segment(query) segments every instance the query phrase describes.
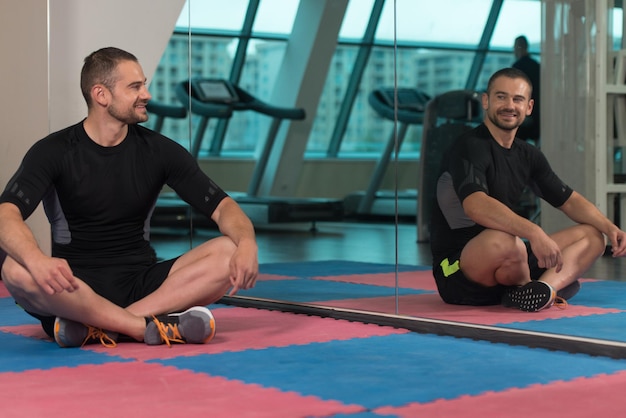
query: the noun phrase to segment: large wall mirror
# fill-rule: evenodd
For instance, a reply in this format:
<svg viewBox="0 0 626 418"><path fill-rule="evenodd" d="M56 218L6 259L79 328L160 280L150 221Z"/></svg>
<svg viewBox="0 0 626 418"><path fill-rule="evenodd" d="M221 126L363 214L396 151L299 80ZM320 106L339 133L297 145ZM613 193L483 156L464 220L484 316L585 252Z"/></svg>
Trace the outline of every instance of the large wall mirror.
<svg viewBox="0 0 626 418"><path fill-rule="evenodd" d="M483 324L485 318L469 309L451 309L438 299L431 276L429 243L420 226L418 195L424 161L425 119L429 103L447 91L482 92L492 72L514 63L513 42L518 35L526 35L535 59L567 55L574 37L596 42L588 21L580 15L580 7L595 14L594 2L519 0L424 1L406 0L235 0L225 3L214 0L187 0L149 88L153 96L150 126L179 141L197 157L204 170L237 199L252 218L257 229L262 276L255 290L239 293L245 298L335 307L404 316ZM152 220L157 255L167 259L219 233L205 220L198 217L166 190ZM610 40L621 49L622 9L609 9ZM602 263L589 277L616 280L621 261ZM432 106L429 129L447 121ZM532 201L527 214L541 223L541 208ZM516 321L510 314L500 321L492 318L489 323L505 328ZM470 110L462 124L477 124L481 117ZM592 337L582 330L567 330L569 334ZM550 77L558 77L556 69L550 68ZM585 149L572 151L581 156Z"/></svg>

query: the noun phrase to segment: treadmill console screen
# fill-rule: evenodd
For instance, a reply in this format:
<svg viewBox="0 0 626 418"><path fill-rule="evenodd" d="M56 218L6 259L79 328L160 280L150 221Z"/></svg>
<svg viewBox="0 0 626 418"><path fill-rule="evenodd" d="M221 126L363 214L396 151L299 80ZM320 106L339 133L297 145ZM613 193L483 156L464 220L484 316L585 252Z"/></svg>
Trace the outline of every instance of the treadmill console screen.
<svg viewBox="0 0 626 418"><path fill-rule="evenodd" d="M233 103L238 101L239 99L235 91L227 81L218 79L198 79L192 81L191 85L193 94L200 100L204 102L223 103Z"/></svg>

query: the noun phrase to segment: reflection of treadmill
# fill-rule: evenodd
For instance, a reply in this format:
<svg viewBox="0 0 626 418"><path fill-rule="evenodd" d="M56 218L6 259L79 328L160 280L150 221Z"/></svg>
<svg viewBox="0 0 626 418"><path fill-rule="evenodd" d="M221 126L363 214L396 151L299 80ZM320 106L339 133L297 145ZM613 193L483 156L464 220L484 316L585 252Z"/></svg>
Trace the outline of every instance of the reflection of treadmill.
<svg viewBox="0 0 626 418"><path fill-rule="evenodd" d="M190 208L173 193L162 193L159 197L151 217L151 226L189 226ZM155 101L150 101L147 106L147 111L155 115L156 119L152 129L158 132L162 131L163 125L166 118L183 119L188 115L187 108L181 105L174 105L166 104Z"/></svg>
<svg viewBox="0 0 626 418"><path fill-rule="evenodd" d="M209 84L202 83L200 86L195 87L187 81L178 84L175 89L176 96L184 106L186 106L192 114L200 116L200 121L197 127L195 127L195 134L191 142L190 153L197 159L206 129L211 118L227 119L232 116L232 111L231 104L235 97L233 91L228 89L227 85L215 83ZM191 89L198 91L197 94L188 95Z"/></svg>
<svg viewBox="0 0 626 418"><path fill-rule="evenodd" d="M482 107L479 93L467 90L457 90L444 93L436 97L428 103L425 111L421 149L417 222L417 242L428 242L430 238L429 229L429 224L436 192L436 184L440 171L440 167L443 154L452 143L463 133L482 121Z"/></svg>
<svg viewBox="0 0 626 418"><path fill-rule="evenodd" d="M153 113L157 116L153 129L158 132L161 132L165 118L173 118L182 119L187 116L187 108L177 105L170 105L157 102L153 101L150 101L147 106L148 112Z"/></svg>
<svg viewBox="0 0 626 418"><path fill-rule="evenodd" d="M194 98L189 99L183 91L187 88L185 84L178 84L175 90L177 97L184 104L166 104L151 100L146 107L148 111L157 117L152 129L161 133L165 118L171 118L182 119L187 117L189 108L194 112L202 115L199 122L199 129L192 141L190 152L197 157L201 137L207 126L210 118L229 118L232 114L230 107L224 104L205 104ZM151 218L151 225L156 226L187 227L192 218L195 226L211 226L215 224L203 215L195 213L175 192L162 192L158 199Z"/></svg>
<svg viewBox="0 0 626 418"><path fill-rule="evenodd" d="M305 118L305 111L300 108L285 108L273 106L258 99L237 86L224 79L207 79L201 78L182 83L176 91L179 99L184 103L191 103L191 113L201 116L203 122L198 128L192 144L192 154L197 158L209 117L229 118L236 111L254 111L273 118L266 139L255 167L247 193L243 194L230 193L255 224L329 221L337 221L343 218L343 202L324 199L301 199L277 197L259 197L259 190L280 125L284 119L301 120ZM228 109L226 113L215 114L216 110Z"/></svg>
<svg viewBox="0 0 626 418"><path fill-rule="evenodd" d="M396 137L393 128L384 150L378 160L367 189L363 191L350 194L344 200L346 214L355 214L359 216L376 215L394 216L396 208L396 191L389 191L379 190L395 149L396 145ZM399 150L407 132L409 125L422 124L425 107L429 97L421 91L411 88L401 88L397 89L397 112L394 105L396 92L393 88L386 88L373 91L369 96L369 103L378 114L385 119L393 121L396 116L400 125L397 136L397 146ZM416 208L417 190L405 190L398 193L398 214L402 216L415 216Z"/></svg>

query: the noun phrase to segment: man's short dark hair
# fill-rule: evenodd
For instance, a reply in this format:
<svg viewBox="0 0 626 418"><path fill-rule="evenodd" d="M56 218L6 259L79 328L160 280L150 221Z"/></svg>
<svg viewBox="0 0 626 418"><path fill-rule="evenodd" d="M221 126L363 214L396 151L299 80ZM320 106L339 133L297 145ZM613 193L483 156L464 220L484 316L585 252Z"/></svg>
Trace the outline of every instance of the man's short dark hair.
<svg viewBox="0 0 626 418"><path fill-rule="evenodd" d="M519 47L522 48L524 49L522 50L527 50L529 46L526 36L523 35L516 37L514 45Z"/></svg>
<svg viewBox="0 0 626 418"><path fill-rule="evenodd" d="M506 67L508 68L503 68L495 72L489 79L486 92L489 94L493 85L493 83L496 79L501 77L505 77L513 79L520 78L526 81L530 87L530 93L532 97L532 92L533 86L531 81L529 77L522 71L518 69L511 67Z"/></svg>
<svg viewBox="0 0 626 418"><path fill-rule="evenodd" d="M83 67L81 71L81 78L80 82L82 94L89 108L91 105L91 96L90 92L92 87L97 84L102 84L112 90L116 80L116 75L115 71L118 64L122 61L131 61L138 62L136 56L130 53L115 47L107 47L98 50L92 53L85 58Z"/></svg>

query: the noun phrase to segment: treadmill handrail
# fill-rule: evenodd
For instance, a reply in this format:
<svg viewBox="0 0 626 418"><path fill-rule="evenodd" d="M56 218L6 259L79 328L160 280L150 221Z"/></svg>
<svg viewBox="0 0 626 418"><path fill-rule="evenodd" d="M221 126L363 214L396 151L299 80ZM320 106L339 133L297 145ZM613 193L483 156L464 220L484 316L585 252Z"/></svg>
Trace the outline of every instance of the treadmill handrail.
<svg viewBox="0 0 626 418"><path fill-rule="evenodd" d="M382 96L386 89L378 89L372 91L368 96L368 102L379 115L388 120L393 120L397 119L400 123L405 123L410 125L415 124L421 124L423 121L425 108L429 97L425 94L421 92L418 92L425 102L419 106L415 105L411 106L406 106L398 103L397 110L392 103L388 103ZM413 89L403 88L397 90L415 90Z"/></svg>
<svg viewBox="0 0 626 418"><path fill-rule="evenodd" d="M175 90L176 95L180 102L193 113L209 118L213 117L220 118L230 118L232 115L232 106L222 103L217 103L203 102L189 94L189 82L185 81L176 85Z"/></svg>
<svg viewBox="0 0 626 418"><path fill-rule="evenodd" d="M147 107L147 111L163 117L168 117L180 119L187 117L187 110L185 107L178 105L172 105L166 104L156 101L148 101Z"/></svg>
<svg viewBox="0 0 626 418"><path fill-rule="evenodd" d="M223 107L228 107L231 112L236 111L244 111L249 110L279 119L300 120L304 119L306 115L303 108L284 107L272 105L264 101L259 99L236 85L225 79L205 78L194 78L189 81L183 82L182 85L177 86L177 92L179 99L184 100L191 98L192 106L192 111L208 117L230 117L217 115ZM225 84L229 90L235 93L235 97L230 101L205 99L203 101L199 92L194 90L197 86L201 85L203 81L208 81L216 83Z"/></svg>
<svg viewBox="0 0 626 418"><path fill-rule="evenodd" d="M234 110L250 110L280 119L301 120L306 117L305 109L301 108L281 107L270 104L259 99L237 86L231 84L232 88L236 91L239 97L239 101L232 104Z"/></svg>

